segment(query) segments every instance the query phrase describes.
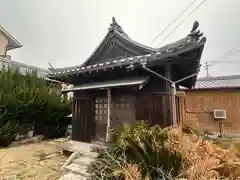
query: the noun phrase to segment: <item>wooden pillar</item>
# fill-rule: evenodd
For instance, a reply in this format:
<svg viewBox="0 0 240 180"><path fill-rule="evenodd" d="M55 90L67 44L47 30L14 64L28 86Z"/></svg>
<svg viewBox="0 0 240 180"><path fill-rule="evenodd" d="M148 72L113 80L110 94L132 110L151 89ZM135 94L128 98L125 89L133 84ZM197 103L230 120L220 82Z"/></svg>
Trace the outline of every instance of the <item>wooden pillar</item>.
<svg viewBox="0 0 240 180"><path fill-rule="evenodd" d="M109 89L107 89L107 98L108 96L107 106L108 110L107 108L107 122L106 137L106 141L107 143L110 139L109 133L111 126L111 120L110 122L111 114L111 90Z"/></svg>
<svg viewBox="0 0 240 180"><path fill-rule="evenodd" d="M175 84L171 84L171 89L172 87L171 92L171 97L170 95L171 103L172 107L171 105L172 117L172 125L175 127L177 127L178 123L177 125L177 114L176 107L177 109L176 100L176 86Z"/></svg>
<svg viewBox="0 0 240 180"><path fill-rule="evenodd" d="M175 96L176 100L176 107L177 121L178 126L180 123L180 98L179 98L177 93L179 92L179 85L176 85L176 98Z"/></svg>
<svg viewBox="0 0 240 180"><path fill-rule="evenodd" d="M181 122L179 122L181 129L183 126L184 122L183 122L185 118L185 108L184 104L185 96L181 96L179 102L180 100L180 117L179 121Z"/></svg>
<svg viewBox="0 0 240 180"><path fill-rule="evenodd" d="M72 101L72 122L71 120L72 128L72 140L77 140L77 134L75 133L76 129L75 131L76 128L74 127L78 124L76 123L77 111L77 103L76 99L73 98Z"/></svg>
<svg viewBox="0 0 240 180"><path fill-rule="evenodd" d="M187 148L183 138L183 126L185 117L185 113L186 111L184 102L185 100L186 95L184 91L177 91L176 95L179 99L179 112L180 110L179 115L180 113L179 118L179 130L180 144L182 144L183 150L183 154L186 154L186 150L187 152L186 148Z"/></svg>
<svg viewBox="0 0 240 180"><path fill-rule="evenodd" d="M172 99L170 94L169 96L167 96L166 101L167 118L167 125L172 125L172 120L173 116L171 115L173 115L172 110ZM169 64L165 66L165 76L167 79L171 79L171 67ZM172 92L171 83L169 81L165 81L165 90L167 93L172 94Z"/></svg>

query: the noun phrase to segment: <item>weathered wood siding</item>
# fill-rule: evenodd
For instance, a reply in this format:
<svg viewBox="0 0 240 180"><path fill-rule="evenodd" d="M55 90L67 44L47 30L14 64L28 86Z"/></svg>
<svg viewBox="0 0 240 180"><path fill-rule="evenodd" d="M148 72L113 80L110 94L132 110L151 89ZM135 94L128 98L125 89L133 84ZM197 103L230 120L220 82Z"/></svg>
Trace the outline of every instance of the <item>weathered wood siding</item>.
<svg viewBox="0 0 240 180"><path fill-rule="evenodd" d="M227 118L225 122L224 120L223 127L223 132L240 132L240 90L208 90L196 91L186 92L186 97L181 97L181 100L180 100L183 123L189 125L202 131L207 130L213 132L219 132L219 125L217 121L213 117L213 109L225 109L227 112Z"/></svg>
<svg viewBox="0 0 240 180"><path fill-rule="evenodd" d="M72 130L72 140L86 142L91 142L92 137L95 135L95 124L93 115L94 111L94 103L92 98L86 97L84 98L74 98L73 101L73 107Z"/></svg>
<svg viewBox="0 0 240 180"><path fill-rule="evenodd" d="M166 126L171 123L169 116L169 112L167 109L167 104L168 96L162 95L155 95L143 93L137 93L134 95L130 93L126 94L122 93L117 93L117 94L113 92L111 99L111 114L110 112L111 123L110 121L111 128L116 128L120 124L127 123L132 124L140 120L147 120L152 125L159 124L157 125ZM98 141L105 140L106 135L107 121L107 111L108 107L107 102L107 96L103 94L99 93L99 94L89 93L78 93L74 93L73 103L72 136L72 140L87 142L91 142L91 140L96 140Z"/></svg>
<svg viewBox="0 0 240 180"><path fill-rule="evenodd" d="M145 120L149 121L152 125L159 124L157 125L165 126L169 124L170 122L169 117L169 113L167 110L166 106L167 96L149 95L147 96L138 96L136 99L136 120Z"/></svg>

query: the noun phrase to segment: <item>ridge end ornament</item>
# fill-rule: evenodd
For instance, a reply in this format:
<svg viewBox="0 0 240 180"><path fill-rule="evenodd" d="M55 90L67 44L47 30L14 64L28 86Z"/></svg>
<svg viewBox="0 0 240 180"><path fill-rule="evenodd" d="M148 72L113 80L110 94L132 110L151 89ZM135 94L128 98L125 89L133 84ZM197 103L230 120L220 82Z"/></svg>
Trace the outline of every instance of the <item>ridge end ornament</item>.
<svg viewBox="0 0 240 180"><path fill-rule="evenodd" d="M121 27L117 22L115 18L116 17L112 17L112 23L111 21L110 26L108 30L111 31L115 30L121 33L123 32L122 28Z"/></svg>
<svg viewBox="0 0 240 180"><path fill-rule="evenodd" d="M189 36L196 38L197 40L204 35L203 34L198 28L199 28L199 22L198 21L194 21L192 28L190 32Z"/></svg>

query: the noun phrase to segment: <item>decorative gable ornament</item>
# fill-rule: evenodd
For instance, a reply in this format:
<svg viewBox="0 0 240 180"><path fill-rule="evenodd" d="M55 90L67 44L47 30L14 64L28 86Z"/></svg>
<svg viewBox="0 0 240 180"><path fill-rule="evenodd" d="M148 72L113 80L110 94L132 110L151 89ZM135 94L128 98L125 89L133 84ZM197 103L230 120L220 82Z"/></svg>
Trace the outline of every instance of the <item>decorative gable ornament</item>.
<svg viewBox="0 0 240 180"><path fill-rule="evenodd" d="M112 23L110 23L110 26L108 30L111 31L115 31L113 30L120 32L120 33L124 33L120 25L116 22L115 17L112 17Z"/></svg>

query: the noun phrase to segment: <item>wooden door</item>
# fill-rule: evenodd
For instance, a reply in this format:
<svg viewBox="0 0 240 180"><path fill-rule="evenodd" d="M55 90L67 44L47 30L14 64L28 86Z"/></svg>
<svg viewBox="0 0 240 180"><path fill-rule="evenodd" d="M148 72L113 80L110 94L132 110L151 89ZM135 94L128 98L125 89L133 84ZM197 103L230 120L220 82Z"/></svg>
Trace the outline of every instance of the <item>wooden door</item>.
<svg viewBox="0 0 240 180"><path fill-rule="evenodd" d="M149 102L147 97L145 96L138 96L136 99L136 120L139 120L150 121L150 117L148 116L150 115L149 110Z"/></svg>
<svg viewBox="0 0 240 180"><path fill-rule="evenodd" d="M95 110L94 115L95 113L94 121L95 119L96 129L95 140L98 141L105 141L106 137L107 127L107 109L108 111L107 97L105 96L101 96L103 97L97 97L95 100Z"/></svg>
<svg viewBox="0 0 240 180"><path fill-rule="evenodd" d="M135 97L128 95L123 95L121 96L116 96L112 98L111 118L111 126L112 128L116 128L119 124L127 123L128 124L132 124L136 122L135 111Z"/></svg>
<svg viewBox="0 0 240 180"><path fill-rule="evenodd" d="M165 121L164 110L165 112L164 107L165 109L163 102L163 97L161 96L152 96L150 100L150 107L151 121L152 125L159 124L157 125L165 126Z"/></svg>
<svg viewBox="0 0 240 180"><path fill-rule="evenodd" d="M73 102L73 111L72 130L72 139L76 141L89 142L91 142L92 138L92 137L94 134L95 127L94 123L93 112L93 102L91 98L82 98L80 99L74 99Z"/></svg>
<svg viewBox="0 0 240 180"><path fill-rule="evenodd" d="M160 125L164 125L165 117L165 108L163 100L164 99L160 96L149 95L146 95L142 96L138 96L136 99L136 120L142 120L147 121L152 125L158 124Z"/></svg>

